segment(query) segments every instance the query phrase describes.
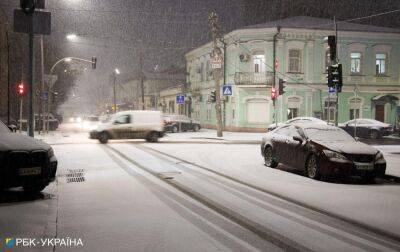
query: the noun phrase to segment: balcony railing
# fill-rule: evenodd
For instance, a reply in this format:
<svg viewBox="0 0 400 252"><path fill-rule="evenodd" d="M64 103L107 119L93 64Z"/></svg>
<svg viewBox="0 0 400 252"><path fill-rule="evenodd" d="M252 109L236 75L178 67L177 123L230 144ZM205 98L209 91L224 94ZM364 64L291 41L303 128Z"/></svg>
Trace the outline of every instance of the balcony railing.
<svg viewBox="0 0 400 252"><path fill-rule="evenodd" d="M269 85L273 83L273 72L253 73L255 72L237 72L236 71L234 80L236 85Z"/></svg>

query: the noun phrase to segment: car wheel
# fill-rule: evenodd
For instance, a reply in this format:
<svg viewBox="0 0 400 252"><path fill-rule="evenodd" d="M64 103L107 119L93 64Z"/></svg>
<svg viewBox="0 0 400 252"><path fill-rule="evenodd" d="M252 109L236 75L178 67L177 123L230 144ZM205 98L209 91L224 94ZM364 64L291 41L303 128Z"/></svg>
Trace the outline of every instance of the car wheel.
<svg viewBox="0 0 400 252"><path fill-rule="evenodd" d="M33 194L41 192L46 186L47 185L39 184L37 185L24 185L23 188L25 192L29 194Z"/></svg>
<svg viewBox="0 0 400 252"><path fill-rule="evenodd" d="M158 133L156 132L153 132L149 133L149 134L146 139L147 142L151 142L153 143L158 142Z"/></svg>
<svg viewBox="0 0 400 252"><path fill-rule="evenodd" d="M267 146L264 151L264 161L265 165L272 168L276 168L278 164L274 159L273 155L273 151L271 146Z"/></svg>
<svg viewBox="0 0 400 252"><path fill-rule="evenodd" d="M306 164L306 168L307 176L310 178L318 180L321 178L320 169L318 159L316 155L314 154L312 154L307 160Z"/></svg>
<svg viewBox="0 0 400 252"><path fill-rule="evenodd" d="M379 132L376 130L371 130L370 133L370 137L371 139L375 139L379 138Z"/></svg>
<svg viewBox="0 0 400 252"><path fill-rule="evenodd" d="M106 132L102 132L99 137L99 140L101 144L107 144L109 139L108 133Z"/></svg>
<svg viewBox="0 0 400 252"><path fill-rule="evenodd" d="M195 125L193 131L195 132L199 131L199 126L197 125Z"/></svg>
<svg viewBox="0 0 400 252"><path fill-rule="evenodd" d="M172 133L177 133L178 131L178 127L177 126L173 126L172 131Z"/></svg>

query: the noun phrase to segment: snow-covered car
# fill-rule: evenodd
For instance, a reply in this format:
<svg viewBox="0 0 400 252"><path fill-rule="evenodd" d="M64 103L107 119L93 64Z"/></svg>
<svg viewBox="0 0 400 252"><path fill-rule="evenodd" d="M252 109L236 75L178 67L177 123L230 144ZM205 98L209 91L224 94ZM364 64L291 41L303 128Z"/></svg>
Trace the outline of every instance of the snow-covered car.
<svg viewBox="0 0 400 252"><path fill-rule="evenodd" d="M39 140L20 134L13 133L0 121L0 189L4 189L22 186L26 192L33 192L31 193L42 191L50 182L54 181L58 163L52 148L47 144Z"/></svg>
<svg viewBox="0 0 400 252"><path fill-rule="evenodd" d="M337 127L329 125L307 124L296 124L283 126L271 132L268 132L263 139L261 146L261 152L265 161L265 165L274 168L280 163L297 169L304 172L309 177L315 179L321 179L331 177L361 176L365 181L373 181L376 176L384 175L386 170L386 162L381 152L365 143L359 142L343 130Z"/></svg>
<svg viewBox="0 0 400 252"><path fill-rule="evenodd" d="M107 121L98 125L96 129L90 131L90 139L97 139L103 144L107 143L109 139L145 139L149 142L157 142L159 138L164 137L164 123L161 111L136 110L132 111L127 111L119 112L114 115Z"/></svg>
<svg viewBox="0 0 400 252"><path fill-rule="evenodd" d="M201 128L201 124L196 121L184 115L171 115L166 114L164 117L165 126L164 127L165 131L176 133L180 131L199 131Z"/></svg>
<svg viewBox="0 0 400 252"><path fill-rule="evenodd" d="M312 123L316 124L327 125L327 122L317 118L313 117L296 117L282 123L270 124L267 129L269 130L267 131L271 131L277 128L278 127L285 125L303 123Z"/></svg>
<svg viewBox="0 0 400 252"><path fill-rule="evenodd" d="M356 134L357 137L366 138L376 139L385 136L393 134L394 128L393 130L393 125L381 122L373 119L367 119L361 118L357 119L354 119L338 125L341 128L350 134L354 136Z"/></svg>

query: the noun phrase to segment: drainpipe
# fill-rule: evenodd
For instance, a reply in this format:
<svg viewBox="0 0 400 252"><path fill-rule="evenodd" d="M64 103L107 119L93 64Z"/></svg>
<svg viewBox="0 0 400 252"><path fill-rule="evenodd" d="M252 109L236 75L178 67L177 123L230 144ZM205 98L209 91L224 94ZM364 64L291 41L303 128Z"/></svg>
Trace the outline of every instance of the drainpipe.
<svg viewBox="0 0 400 252"><path fill-rule="evenodd" d="M281 29L278 25L277 30L278 31L274 34L273 39L273 87L276 88L276 69L275 65L276 59L276 49L277 37L280 33L280 29ZM274 114L273 118L276 125L277 127L276 108L276 100L273 100Z"/></svg>

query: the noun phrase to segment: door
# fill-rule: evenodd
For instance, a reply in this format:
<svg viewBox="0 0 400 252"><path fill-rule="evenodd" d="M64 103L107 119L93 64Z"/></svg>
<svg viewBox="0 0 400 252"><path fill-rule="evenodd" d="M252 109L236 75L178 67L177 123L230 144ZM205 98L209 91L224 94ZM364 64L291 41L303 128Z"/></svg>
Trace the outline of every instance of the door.
<svg viewBox="0 0 400 252"><path fill-rule="evenodd" d="M286 141L286 151L287 151L286 155L289 156L287 164L288 165L293 168L300 169L304 168L301 164L302 156L302 147L303 149L302 143L293 139L294 135L295 136L302 138L298 131L296 127L290 125L289 130L289 136Z"/></svg>
<svg viewBox="0 0 400 252"><path fill-rule="evenodd" d="M287 165L289 161L288 161L290 158L288 154L287 142L289 138L290 131L289 130L289 126L286 126L275 131L275 133L273 139L273 146L275 155L278 161L279 162Z"/></svg>
<svg viewBox="0 0 400 252"><path fill-rule="evenodd" d="M114 138L119 139L127 139L131 138L131 131L130 119L130 115L122 115L118 117L114 120L112 132Z"/></svg>
<svg viewBox="0 0 400 252"><path fill-rule="evenodd" d="M385 105L375 105L375 119L381 122L384 122L385 118Z"/></svg>

